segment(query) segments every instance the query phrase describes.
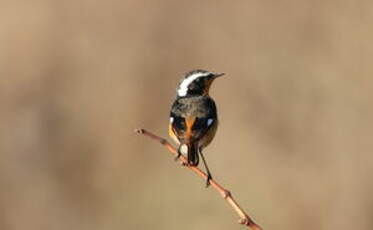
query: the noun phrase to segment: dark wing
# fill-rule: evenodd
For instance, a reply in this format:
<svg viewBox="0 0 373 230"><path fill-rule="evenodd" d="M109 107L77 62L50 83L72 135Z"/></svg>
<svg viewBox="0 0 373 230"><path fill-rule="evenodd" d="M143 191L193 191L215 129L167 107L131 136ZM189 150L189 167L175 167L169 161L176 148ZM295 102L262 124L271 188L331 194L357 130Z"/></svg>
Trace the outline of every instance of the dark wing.
<svg viewBox="0 0 373 230"><path fill-rule="evenodd" d="M182 140L185 132L186 130L186 126L185 119L182 117L176 115L172 113L171 114L171 120L172 118L171 126L174 133L179 140Z"/></svg>
<svg viewBox="0 0 373 230"><path fill-rule="evenodd" d="M197 117L192 128L193 135L196 140L198 140L200 139L206 134L216 121L216 115L213 119L213 117Z"/></svg>
<svg viewBox="0 0 373 230"><path fill-rule="evenodd" d="M201 139L213 126L217 121L217 111L215 103L210 97L204 97L203 101L202 99L201 101L200 110L192 128L194 135L197 139Z"/></svg>
<svg viewBox="0 0 373 230"><path fill-rule="evenodd" d="M180 102L180 99L176 99L172 106L170 116L170 121L172 130L175 135L178 139L180 141L182 141L186 130L186 123L184 117L182 116L185 111L187 109L185 105L185 104Z"/></svg>

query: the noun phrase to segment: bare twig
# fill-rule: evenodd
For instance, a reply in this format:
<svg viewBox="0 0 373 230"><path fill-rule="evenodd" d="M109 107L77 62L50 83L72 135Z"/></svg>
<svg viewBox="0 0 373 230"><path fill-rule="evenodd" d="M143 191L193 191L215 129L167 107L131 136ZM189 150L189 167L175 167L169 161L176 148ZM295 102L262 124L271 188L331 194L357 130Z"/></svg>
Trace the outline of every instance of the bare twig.
<svg viewBox="0 0 373 230"><path fill-rule="evenodd" d="M212 179L210 182L212 187L221 194L221 195L232 207L240 217L239 223L248 227L254 230L262 230L262 228L255 223L249 216L239 205L232 196L231 192L226 189L214 180ZM166 147L173 155L177 155L177 151L175 147L169 143L166 139L160 137L144 129L136 129L135 132L141 134L150 138L158 142ZM198 174L201 178L207 179L207 175L203 171L197 167L192 166L188 165L186 157L181 155L179 159L185 166L193 171Z"/></svg>

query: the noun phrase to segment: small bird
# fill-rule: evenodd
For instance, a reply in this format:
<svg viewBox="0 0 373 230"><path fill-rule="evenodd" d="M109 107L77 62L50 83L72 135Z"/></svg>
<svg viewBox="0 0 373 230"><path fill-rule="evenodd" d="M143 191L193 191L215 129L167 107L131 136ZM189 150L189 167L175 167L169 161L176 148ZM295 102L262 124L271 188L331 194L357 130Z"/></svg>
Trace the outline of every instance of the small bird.
<svg viewBox="0 0 373 230"><path fill-rule="evenodd" d="M216 78L224 75L224 73L214 73L204 70L197 69L186 73L177 88L177 96L172 106L170 115L169 132L170 137L179 145L178 150L178 154L175 160L177 160L185 149L184 154L186 151L188 165L193 166L197 166L199 163L199 156L200 154L207 172L206 188L210 185L210 181L212 177L202 151L205 147L209 145L213 139L217 130L218 124L217 109L214 101L209 95L209 90L212 83Z"/></svg>

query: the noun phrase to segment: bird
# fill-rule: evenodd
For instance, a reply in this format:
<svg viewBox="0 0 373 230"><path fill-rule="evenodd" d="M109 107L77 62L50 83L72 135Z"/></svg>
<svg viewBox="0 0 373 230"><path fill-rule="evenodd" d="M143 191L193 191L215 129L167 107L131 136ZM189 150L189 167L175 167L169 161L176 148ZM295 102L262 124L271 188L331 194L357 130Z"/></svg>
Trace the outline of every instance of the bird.
<svg viewBox="0 0 373 230"><path fill-rule="evenodd" d="M216 105L214 101L209 95L209 91L213 81L217 78L226 74L222 73L215 73L200 69L196 69L186 73L178 85L176 98L171 107L169 127L168 131L171 138L175 143L179 145L175 161L184 153L187 158L187 165L194 166L198 166L199 162L199 154L201 157L205 167L207 176L206 183L207 188L210 184L210 180L212 180L212 176L202 151L206 147L211 143L216 133L218 126L218 118Z"/></svg>

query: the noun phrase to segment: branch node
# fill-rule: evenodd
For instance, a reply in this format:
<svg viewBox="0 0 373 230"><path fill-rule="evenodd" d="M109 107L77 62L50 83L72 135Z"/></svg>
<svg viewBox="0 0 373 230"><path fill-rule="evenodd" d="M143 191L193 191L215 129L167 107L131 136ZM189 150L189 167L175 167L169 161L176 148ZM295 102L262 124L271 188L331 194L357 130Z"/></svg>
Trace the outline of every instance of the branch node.
<svg viewBox="0 0 373 230"><path fill-rule="evenodd" d="M231 192L229 190L225 189L222 193L223 198L226 199L227 199L227 198L232 196Z"/></svg>
<svg viewBox="0 0 373 230"><path fill-rule="evenodd" d="M139 129L136 129L133 131L139 134L144 134L144 129L138 128Z"/></svg>
<svg viewBox="0 0 373 230"><path fill-rule="evenodd" d="M238 223L244 225L248 225L248 219L246 218L242 218L240 219L239 219Z"/></svg>

